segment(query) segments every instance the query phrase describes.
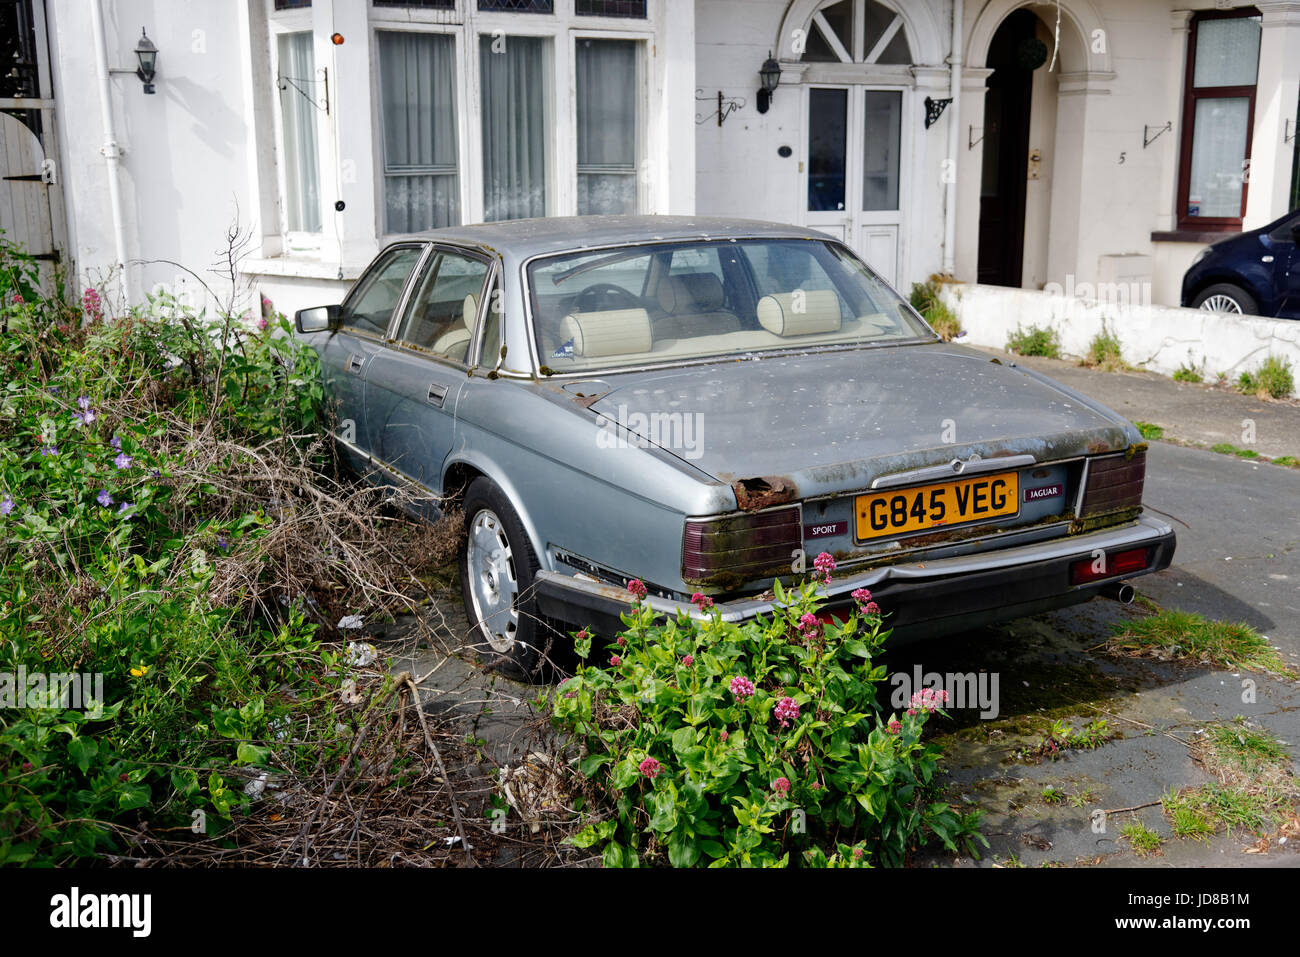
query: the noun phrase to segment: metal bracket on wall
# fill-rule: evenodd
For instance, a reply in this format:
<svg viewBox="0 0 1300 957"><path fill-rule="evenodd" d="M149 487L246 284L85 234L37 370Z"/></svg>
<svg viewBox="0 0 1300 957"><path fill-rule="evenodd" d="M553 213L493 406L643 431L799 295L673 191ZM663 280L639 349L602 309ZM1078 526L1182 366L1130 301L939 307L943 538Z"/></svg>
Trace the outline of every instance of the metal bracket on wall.
<svg viewBox="0 0 1300 957"><path fill-rule="evenodd" d="M925 99L926 116L925 121L925 128L928 129L936 123L948 105L952 102L952 98L934 99L928 96Z"/></svg>
<svg viewBox="0 0 1300 957"><path fill-rule="evenodd" d="M1290 143L1296 140L1296 122L1289 119L1285 121L1284 132L1284 144ZM1289 134L1285 131L1289 129Z"/></svg>
<svg viewBox="0 0 1300 957"><path fill-rule="evenodd" d="M1153 127L1144 125L1144 150L1161 135L1172 130L1172 121L1168 121L1163 127ZM1154 135L1150 135L1150 131L1154 129L1156 131Z"/></svg>
<svg viewBox="0 0 1300 957"><path fill-rule="evenodd" d="M747 101L743 98L726 97L720 89L717 93L717 111L704 115L697 113L695 117L698 126L717 116L717 126L721 127L727 117L737 110L745 107ZM697 89L695 98L697 102L703 102L712 101L714 97L704 94L702 90Z"/></svg>
<svg viewBox="0 0 1300 957"><path fill-rule="evenodd" d="M985 137L985 131L984 127L979 127L981 134L978 139L973 139L973 131L977 128L972 125L968 127L968 150L972 150L977 145L982 142Z"/></svg>
<svg viewBox="0 0 1300 957"><path fill-rule="evenodd" d="M322 75L321 79L306 80L297 78L287 77L281 74L277 74L277 88L282 91L291 88L302 96L315 107L323 112L328 116L330 112L328 69L323 67L318 72ZM323 84L323 98L319 101L310 95L298 85L300 83L318 83Z"/></svg>

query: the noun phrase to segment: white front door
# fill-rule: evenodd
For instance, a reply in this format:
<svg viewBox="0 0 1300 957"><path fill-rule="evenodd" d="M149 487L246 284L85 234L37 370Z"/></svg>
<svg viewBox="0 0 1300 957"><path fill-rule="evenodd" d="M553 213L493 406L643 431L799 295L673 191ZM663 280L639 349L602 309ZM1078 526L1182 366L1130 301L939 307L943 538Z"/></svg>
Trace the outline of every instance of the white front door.
<svg viewBox="0 0 1300 957"><path fill-rule="evenodd" d="M805 224L837 236L857 252L885 280L896 285L899 271L899 241L902 223L901 199L904 171L901 159L905 91L897 89L874 89L863 86L810 86L806 88L807 134L804 157Z"/></svg>

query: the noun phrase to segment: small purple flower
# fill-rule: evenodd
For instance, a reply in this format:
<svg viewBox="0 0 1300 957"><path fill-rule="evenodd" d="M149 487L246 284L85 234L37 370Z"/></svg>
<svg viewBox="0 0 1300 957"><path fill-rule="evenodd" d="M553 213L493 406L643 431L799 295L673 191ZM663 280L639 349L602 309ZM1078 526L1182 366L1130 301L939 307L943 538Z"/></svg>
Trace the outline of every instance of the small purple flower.
<svg viewBox="0 0 1300 957"><path fill-rule="evenodd" d="M831 582L831 573L836 569L836 563L833 557L829 553L823 552L818 555L814 561L814 567L817 574L822 576L824 584L829 585Z"/></svg>
<svg viewBox="0 0 1300 957"><path fill-rule="evenodd" d="M754 684L748 679L739 675L732 678L729 684L729 689L737 699L742 700L752 696L755 691Z"/></svg>
<svg viewBox="0 0 1300 957"><path fill-rule="evenodd" d="M133 507L133 503L124 501L120 505L118 511L118 515L122 515L124 513L129 509Z"/></svg>
<svg viewBox="0 0 1300 957"><path fill-rule="evenodd" d="M218 547L227 552L231 546L224 534L223 534L218 536L217 542Z"/></svg>
<svg viewBox="0 0 1300 957"><path fill-rule="evenodd" d="M116 450L121 451L121 438L115 434L110 440L110 445Z"/></svg>
<svg viewBox="0 0 1300 957"><path fill-rule="evenodd" d="M90 398L86 396L80 396L77 400L78 407L83 411L90 410L92 403Z"/></svg>
<svg viewBox="0 0 1300 957"><path fill-rule="evenodd" d="M0 500L0 515L8 515L13 511L15 504L11 496L6 494L2 500Z"/></svg>
<svg viewBox="0 0 1300 957"><path fill-rule="evenodd" d="M154 479L158 479L161 478L161 473L159 469L154 469L151 474Z"/></svg>
<svg viewBox="0 0 1300 957"><path fill-rule="evenodd" d="M99 504L104 507L110 506L113 502L112 498L107 489L101 489L96 497Z"/></svg>
<svg viewBox="0 0 1300 957"><path fill-rule="evenodd" d="M782 728L789 727L790 722L798 719L800 711L799 707L792 697L787 697L782 698L775 707L774 714L777 718Z"/></svg>
<svg viewBox="0 0 1300 957"><path fill-rule="evenodd" d="M124 452L120 452L114 459L114 466L120 470L128 468L132 463L133 459L125 454Z"/></svg>
<svg viewBox="0 0 1300 957"><path fill-rule="evenodd" d="M56 457L58 454L58 450L57 445L51 444L40 449L42 455L46 457Z"/></svg>

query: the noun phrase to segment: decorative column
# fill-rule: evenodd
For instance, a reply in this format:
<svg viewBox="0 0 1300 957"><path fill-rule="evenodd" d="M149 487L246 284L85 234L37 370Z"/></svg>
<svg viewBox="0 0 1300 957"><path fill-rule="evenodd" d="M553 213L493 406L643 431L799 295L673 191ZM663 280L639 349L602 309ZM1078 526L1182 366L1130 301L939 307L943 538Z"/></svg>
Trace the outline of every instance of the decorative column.
<svg viewBox="0 0 1300 957"><path fill-rule="evenodd" d="M1262 13L1262 26L1246 212L1243 225L1246 231L1265 225L1289 211L1289 197L1295 142L1285 140L1296 135L1298 101L1300 97L1300 3L1293 0L1260 0L1254 4Z"/></svg>

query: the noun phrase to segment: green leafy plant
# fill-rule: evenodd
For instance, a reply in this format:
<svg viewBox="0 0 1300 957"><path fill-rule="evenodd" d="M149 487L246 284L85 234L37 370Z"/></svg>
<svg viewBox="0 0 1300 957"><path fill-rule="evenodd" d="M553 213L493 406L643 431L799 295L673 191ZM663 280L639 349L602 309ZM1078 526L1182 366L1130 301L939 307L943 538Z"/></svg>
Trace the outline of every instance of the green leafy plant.
<svg viewBox="0 0 1300 957"><path fill-rule="evenodd" d="M1191 383L1201 383L1204 378L1204 366L1196 367L1189 362L1185 362L1174 372L1172 377L1175 381Z"/></svg>
<svg viewBox="0 0 1300 957"><path fill-rule="evenodd" d="M1021 355L1060 358L1060 349L1059 334L1054 328L1031 325L1028 329L1024 329L1018 324L1015 332L1008 337L1007 350Z"/></svg>
<svg viewBox="0 0 1300 957"><path fill-rule="evenodd" d="M1142 857L1150 856L1160 849L1162 841L1158 834L1141 823L1135 821L1124 825L1121 829L1122 836L1127 839L1137 854Z"/></svg>
<svg viewBox="0 0 1300 957"><path fill-rule="evenodd" d="M1122 346L1116 333L1103 323L1103 329L1094 336L1090 343L1088 351L1083 364L1106 371L1114 371L1127 368L1122 356Z"/></svg>
<svg viewBox="0 0 1300 957"><path fill-rule="evenodd" d="M769 618L736 625L715 614L658 621L643 602L622 617L625 624L605 666L582 665L549 699L554 723L581 748L577 764L592 809L571 843L599 850L606 866L827 866L900 865L914 847L935 839L950 850L976 854L979 813L957 811L938 798L935 787L940 751L921 739L927 723L940 712L941 697L928 690L918 693L906 714L885 716L876 703L876 688L886 671L874 662L887 635L868 594L856 595L860 607L843 622L819 615L815 583L786 591L778 581L774 587L778 610ZM578 633L579 653L589 652L589 634ZM696 596L703 609L711 600Z"/></svg>
<svg viewBox="0 0 1300 957"><path fill-rule="evenodd" d="M1255 372L1243 371L1238 380L1238 391L1262 398L1268 397L1276 399L1286 398L1295 392L1295 383L1290 361L1282 357L1270 354Z"/></svg>
<svg viewBox="0 0 1300 957"><path fill-rule="evenodd" d="M956 314L941 298L941 277L932 276L926 283L913 283L910 298L911 304L934 330L946 341L950 341L961 335L963 330Z"/></svg>
<svg viewBox="0 0 1300 957"><path fill-rule="evenodd" d="M1146 422L1139 421L1135 421L1134 424L1138 429L1143 438L1150 440L1159 440L1163 438L1164 434L1164 430L1161 426Z"/></svg>

